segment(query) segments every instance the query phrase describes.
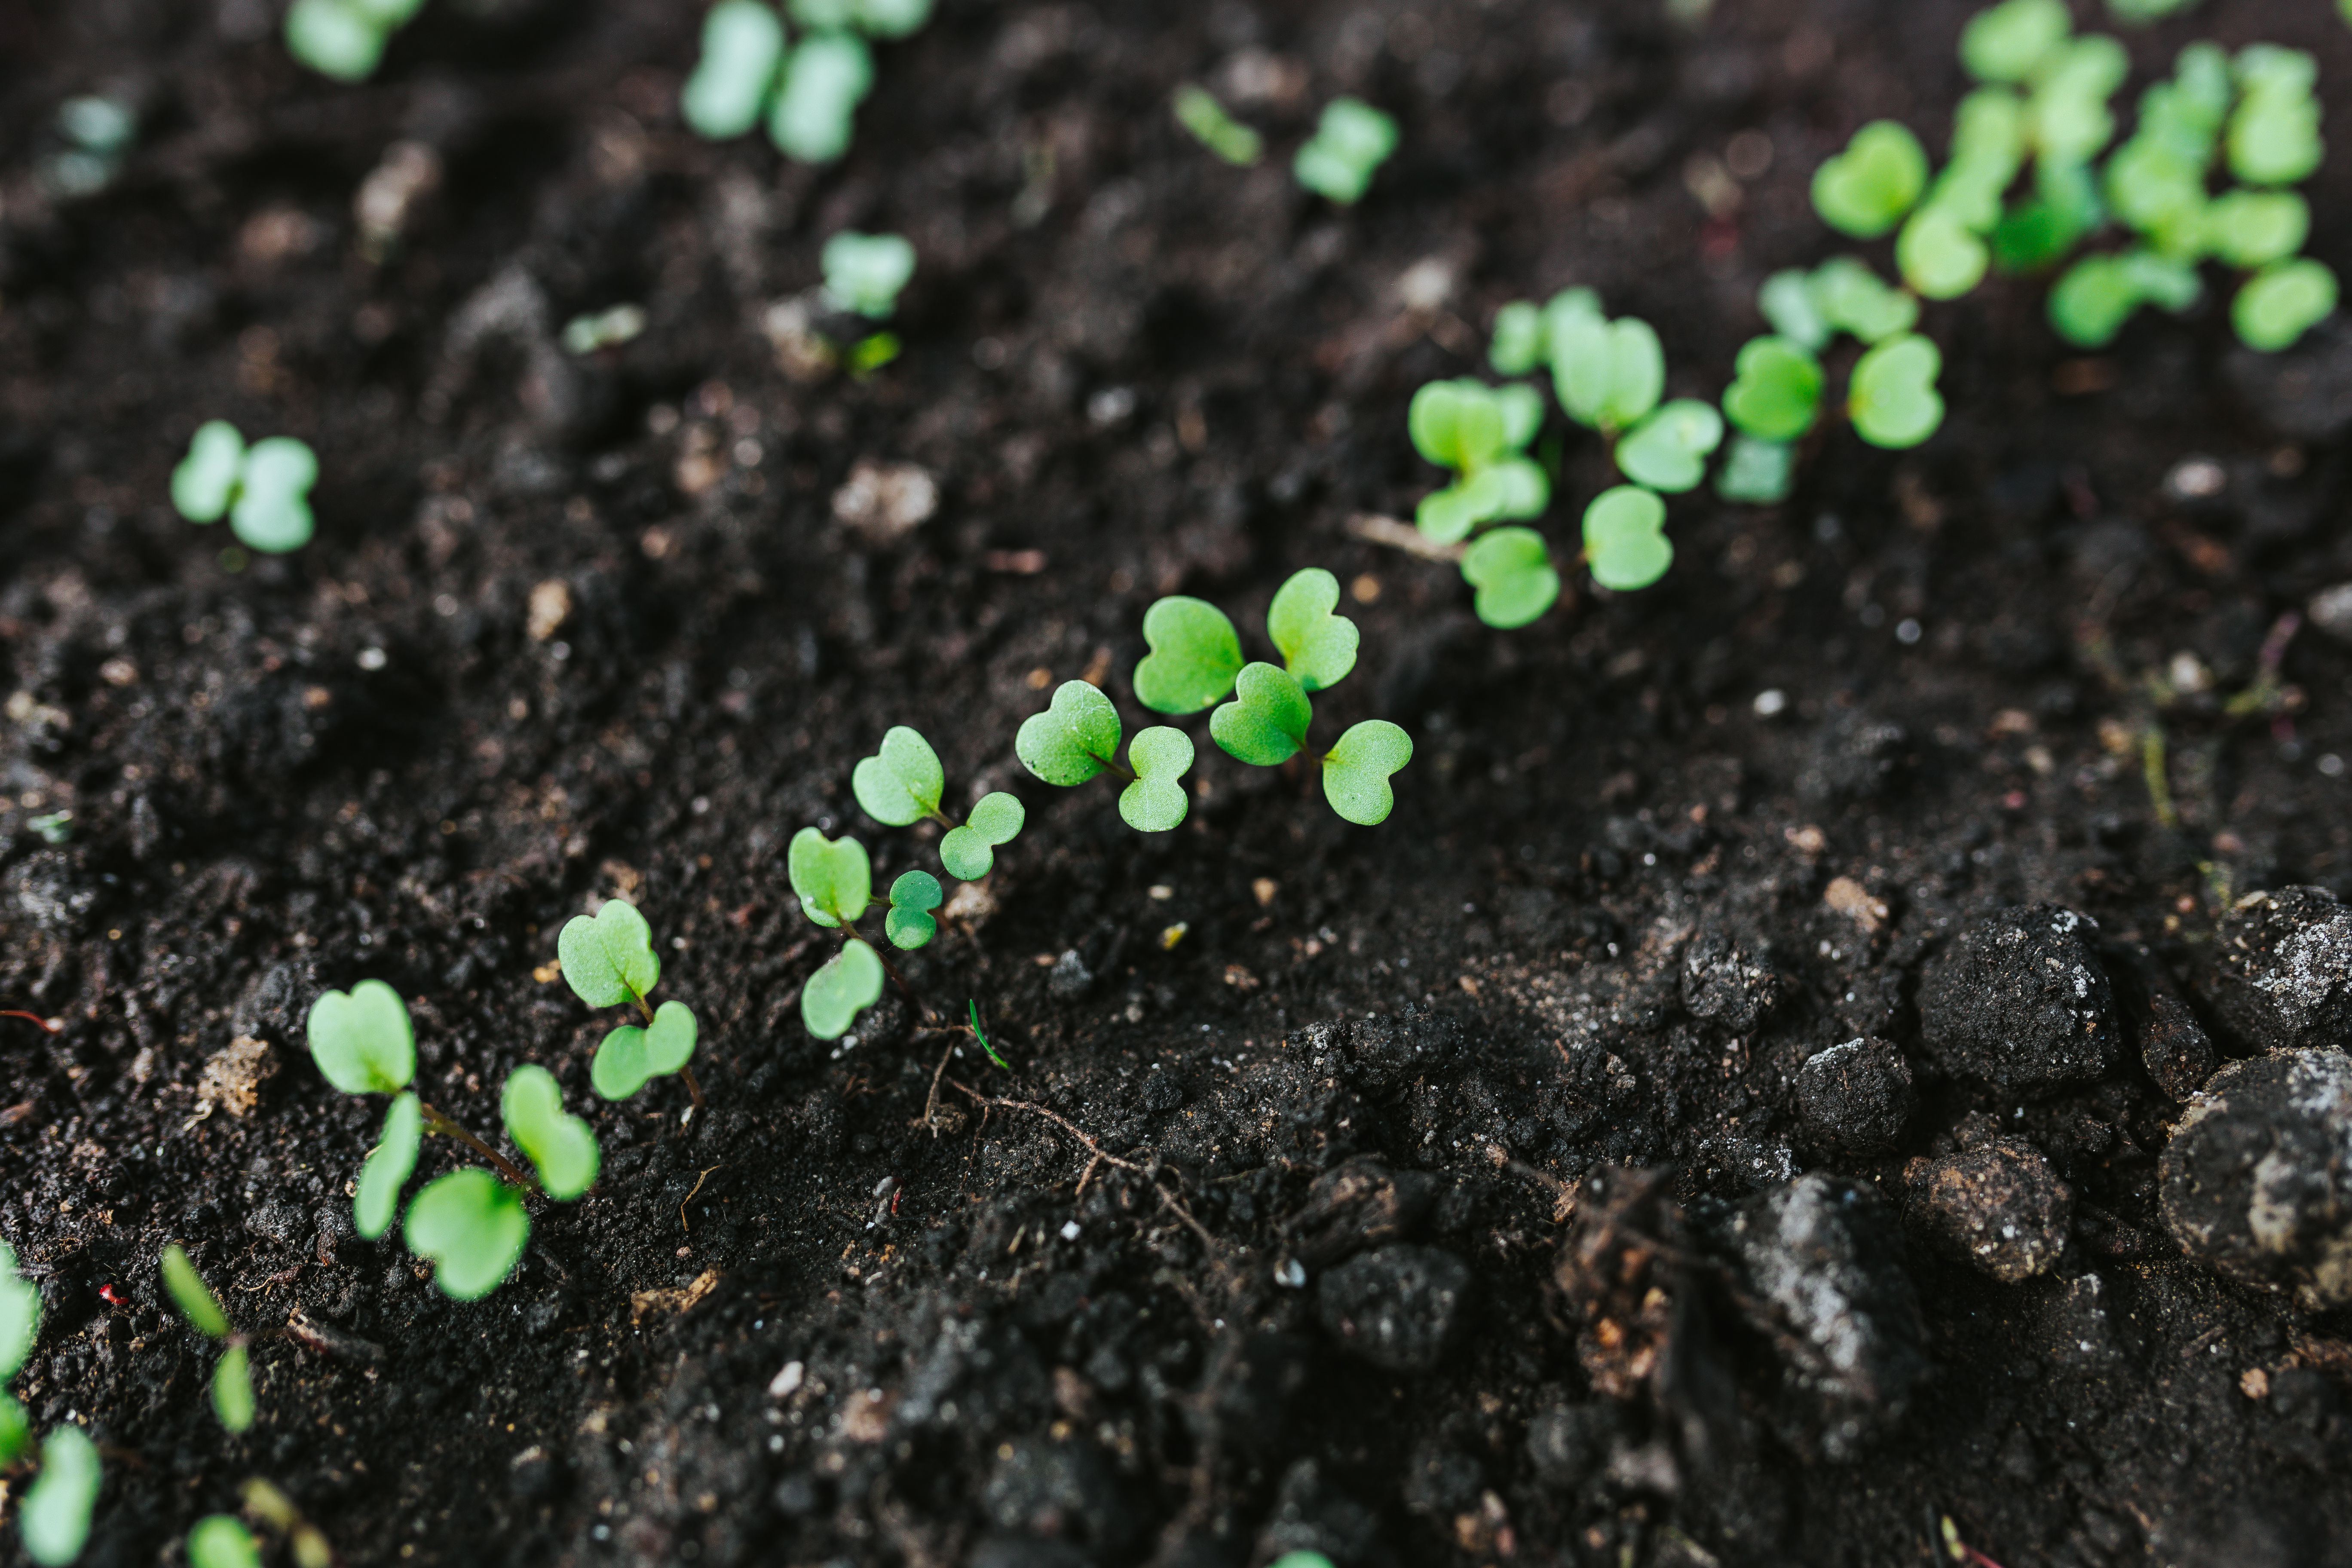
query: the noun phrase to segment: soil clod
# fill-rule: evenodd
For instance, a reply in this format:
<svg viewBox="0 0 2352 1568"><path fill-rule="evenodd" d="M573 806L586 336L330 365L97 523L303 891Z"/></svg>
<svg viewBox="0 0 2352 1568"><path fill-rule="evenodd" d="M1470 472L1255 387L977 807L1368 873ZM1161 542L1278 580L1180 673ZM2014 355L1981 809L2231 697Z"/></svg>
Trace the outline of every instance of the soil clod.
<svg viewBox="0 0 2352 1568"><path fill-rule="evenodd" d="M2051 1269L2064 1251L2073 1208L2073 1193L2040 1152L2019 1139L1994 1139L1964 1152L1938 1158L1915 1160L1905 1169L1913 1215L1935 1240L2002 1283L2014 1284Z"/></svg>
<svg viewBox="0 0 2352 1568"><path fill-rule="evenodd" d="M2352 1038L2352 910L2323 888L2289 887L2242 898L2221 924L2215 941L2213 1000L2220 1025L2248 1047L2266 1051L2338 1046Z"/></svg>
<svg viewBox="0 0 2352 1568"><path fill-rule="evenodd" d="M1386 1370L1402 1373L1425 1373L1438 1366L1457 1330L1471 1280L1468 1267L1451 1253L1428 1247L1392 1245L1357 1256L1323 1277L1318 1286L1318 1310L1324 1328L1342 1348Z"/></svg>
<svg viewBox="0 0 2352 1568"><path fill-rule="evenodd" d="M2019 1092L2042 1094L2101 1077L2115 1067L2119 1054L2119 1034L2110 983L2092 944L2097 928L2087 917L2057 906L2040 904L2002 910L1967 928L1954 946L1931 965L1921 989L1923 1045L1945 1070Z"/></svg>
<svg viewBox="0 0 2352 1568"><path fill-rule="evenodd" d="M2352 1058L2336 1050L2303 1050L2237 1061L2221 1069L2192 1103L2161 1157L2163 1218L2189 1255L2242 1282L2293 1293L2306 1307L2326 1308L2352 1301Z"/></svg>
<svg viewBox="0 0 2352 1568"><path fill-rule="evenodd" d="M1911 1068L1900 1051L1888 1041L1873 1037L1855 1038L1815 1053L1798 1072L1796 1086L1799 1105L1808 1128L1824 1142L1847 1152L1864 1155L1887 1152L1895 1147L1904 1127L1918 1106Z"/></svg>

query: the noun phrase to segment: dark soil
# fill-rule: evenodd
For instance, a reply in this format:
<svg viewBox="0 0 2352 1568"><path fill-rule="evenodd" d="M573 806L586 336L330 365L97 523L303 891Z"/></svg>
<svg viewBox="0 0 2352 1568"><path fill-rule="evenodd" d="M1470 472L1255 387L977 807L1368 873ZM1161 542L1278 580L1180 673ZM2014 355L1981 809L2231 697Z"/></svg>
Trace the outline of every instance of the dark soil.
<svg viewBox="0 0 2352 1568"><path fill-rule="evenodd" d="M1356 512L1403 513L1431 482L1402 435L1413 387L1478 368L1493 308L1578 281L1659 325L1678 393L1720 390L1767 271L1832 253L1804 197L1811 169L1863 119L1897 112L1942 145L1963 4L1757 0L1683 31L1653 5L946 5L926 33L887 49L850 158L822 173L686 136L672 113L698 8L653 0L434 0L373 83L343 89L292 68L257 0L0 8L0 1005L64 1020L59 1036L0 1018L0 1221L48 1307L20 1393L41 1426L85 1421L109 1456L92 1564L177 1562L177 1538L255 1474L284 1485L353 1563L1253 1563L1296 1546L1354 1563L1926 1563L1958 1534L2001 1564L2352 1563L2344 1396L2352 1321L2184 1257L2158 1206L2167 1131L2216 1060L2271 1046L2209 955L2227 900L2261 888L2351 888L2352 650L2306 625L2285 654L2294 712L2228 719L2274 618L2346 577L2352 337L2337 322L2290 357L2235 353L2219 300L2075 358L2042 324L2039 284L2001 282L1927 318L1948 353L1946 427L1908 456L1825 436L1784 509L1675 503L1675 570L1652 592L1573 600L1522 633L1480 627L1454 572L1352 538ZM1418 746L1386 827L1347 828L1291 773L1246 771L1205 747L1191 820L1171 836L1128 833L1107 789L1037 785L1011 744L1051 682L1091 674L1124 705L1146 605L1181 588L1256 617L1287 573L1319 563L1349 583L1367 655L1326 716L1403 722ZM604 1177L577 1206L544 1206L518 1276L481 1304L446 1301L401 1247L351 1236L346 1192L382 1111L331 1093L301 1047L311 999L373 974L412 999L428 1099L488 1131L509 1069L545 1062L604 1141ZM855 811L848 773L892 721L931 736L960 799L1014 789L1031 826L911 977L943 1010L977 997L1013 1071L949 1047L893 1000L835 1049L804 1035L796 993L828 949L789 895L782 850L803 825L858 832L887 876L934 855ZM667 943L665 991L700 1011L705 1118L674 1082L592 1110L586 1056L604 1026L544 970L563 919L625 891ZM761 326L842 226L905 231L920 249L898 363L866 381L789 379ZM319 448L320 537L295 557L241 563L168 508L168 470L210 416ZM2145 70L2200 33L2318 49L2336 153L2311 187L2318 256L2352 258L2352 31L2313 0L2221 0L2133 40ZM255 1430L226 1437L203 1394L211 1355L160 1302L154 1260L177 1238L264 1340ZM1996 1039L1937 965L1987 963L2000 1016L2054 1005L1963 930L2088 915L2067 949L2105 989ZM1360 209L1336 212L1289 183L1288 152L1339 89L1396 110L1404 142ZM58 101L100 89L139 100L145 131L111 190L68 205L39 187ZM403 138L434 148L443 174L379 262L355 228L354 193ZM836 521L834 496L861 459L927 468L938 514L896 540ZM1164 112L1184 79L1208 79L1272 137L1262 168L1215 163ZM2136 748L2153 671L2196 687L2165 716L2177 828L2152 804ZM553 351L550 331L622 300L646 306L645 336L589 363ZM2010 1214L2042 1227L1991 1276L1969 1261L1971 1227ZM1605 477L1597 446L1570 438L1554 539ZM1847 1079L1800 1095L1811 1055L1863 1037ZM203 1076L266 1043L251 1106ZM2329 1046L2325 995L2274 1027Z"/></svg>

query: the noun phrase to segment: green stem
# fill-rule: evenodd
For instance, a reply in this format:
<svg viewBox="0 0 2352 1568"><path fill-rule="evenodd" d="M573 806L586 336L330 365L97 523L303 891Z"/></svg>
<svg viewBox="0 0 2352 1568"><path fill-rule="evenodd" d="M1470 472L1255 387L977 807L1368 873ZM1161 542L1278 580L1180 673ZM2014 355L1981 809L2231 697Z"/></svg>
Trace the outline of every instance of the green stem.
<svg viewBox="0 0 2352 1568"><path fill-rule="evenodd" d="M2166 737L2161 725L2151 721L2142 731L2141 742L2143 774L2157 821L2167 829L2178 829L2180 824L2168 782Z"/></svg>
<svg viewBox="0 0 2352 1568"><path fill-rule="evenodd" d="M467 1146L480 1155L509 1182L527 1193L537 1191L537 1184L510 1162L474 1134L435 1108L420 1100L418 1103L427 1131L453 1138Z"/></svg>
<svg viewBox="0 0 2352 1568"><path fill-rule="evenodd" d="M1114 773L1122 780L1130 784L1136 782L1137 776L1133 772L1115 760L1091 752L1087 753L1102 764L1105 769Z"/></svg>

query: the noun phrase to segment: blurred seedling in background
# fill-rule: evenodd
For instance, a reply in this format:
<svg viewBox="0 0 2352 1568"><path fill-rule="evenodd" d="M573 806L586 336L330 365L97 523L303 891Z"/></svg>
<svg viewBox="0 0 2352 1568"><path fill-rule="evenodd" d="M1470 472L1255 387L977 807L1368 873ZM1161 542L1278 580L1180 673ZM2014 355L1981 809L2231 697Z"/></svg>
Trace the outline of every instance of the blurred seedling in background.
<svg viewBox="0 0 2352 1568"><path fill-rule="evenodd" d="M1326 105L1314 135L1297 150L1293 174L1300 185L1340 205L1351 205L1361 198L1381 164L1392 154L1399 141L1395 119L1356 98L1341 97Z"/></svg>
<svg viewBox="0 0 2352 1568"><path fill-rule="evenodd" d="M183 1317L204 1336L220 1344L223 1352L211 1378L211 1398L217 1418L227 1431L240 1434L251 1428L255 1415L255 1401L249 1363L249 1337L232 1327L219 1301L180 1246L170 1244L163 1249L159 1269L167 1291Z"/></svg>
<svg viewBox="0 0 2352 1568"><path fill-rule="evenodd" d="M281 1489L268 1480L254 1477L244 1483L240 1496L245 1515L284 1537L294 1568L333 1568L337 1557L324 1534L306 1518ZM263 1560L259 1544L245 1523L231 1514L215 1514L203 1519L190 1531L185 1546L190 1568L260 1568Z"/></svg>
<svg viewBox="0 0 2352 1568"><path fill-rule="evenodd" d="M296 0L284 19L284 40L295 60L330 78L348 83L365 79L376 70L392 35L411 21L422 6L425 0Z"/></svg>
<svg viewBox="0 0 2352 1568"><path fill-rule="evenodd" d="M1215 156L1234 166L1252 166L1263 158L1264 142L1258 132L1233 119L1214 96L1196 84L1179 86L1171 102L1176 122Z"/></svg>
<svg viewBox="0 0 2352 1568"><path fill-rule="evenodd" d="M911 242L896 234L869 235L845 230L830 237L820 253L824 277L820 302L834 311L876 322L887 321L895 312L898 298L916 270L917 256ZM898 337L890 331L873 331L857 338L845 353L835 351L855 375L866 375L896 359L901 347Z"/></svg>
<svg viewBox="0 0 2352 1568"><path fill-rule="evenodd" d="M43 1568L62 1568L77 1560L87 1540L101 1479L100 1460L95 1444L76 1426L63 1423L40 1442L37 1471L18 1502L18 1530L28 1557ZM19 1274L14 1249L0 1240L0 1470L14 1472L34 1443L29 1415L8 1389L37 1340L40 1318L40 1292Z"/></svg>
<svg viewBox="0 0 2352 1568"><path fill-rule="evenodd" d="M841 158L853 141L855 112L873 86L874 64L866 38L898 39L919 29L929 18L931 0L795 0L790 10L803 35L796 47L791 43L783 19L760 0L721 0L705 15L700 61L681 91L680 112L690 128L708 140L730 140L764 122L777 150L796 161L823 163Z"/></svg>
<svg viewBox="0 0 2352 1568"><path fill-rule="evenodd" d="M210 524L227 515L234 535L248 548L269 554L290 552L310 542L315 524L308 496L320 472L316 457L306 444L287 437L268 437L248 447L236 426L215 419L198 427L185 458L173 471L170 490L174 508L190 522Z"/></svg>
<svg viewBox="0 0 2352 1568"><path fill-rule="evenodd" d="M567 353L583 357L626 344L643 334L648 321L643 307L625 302L597 312L583 313L570 320L562 331L561 342Z"/></svg>
<svg viewBox="0 0 2352 1568"><path fill-rule="evenodd" d="M353 1226L362 1239L375 1240L390 1230L427 1131L454 1138L488 1162L494 1171L470 1167L444 1174L425 1185L408 1207L403 1236L410 1250L434 1262L438 1288L454 1299L469 1301L488 1294L509 1276L527 1244L530 1222L523 1202L534 1189L563 1203L576 1199L593 1184L601 1152L588 1123L563 1111L556 1080L544 1068L528 1064L513 1069L501 1092L501 1113L508 1134L534 1165L537 1180L411 1090L415 1069L415 1042L406 1005L392 987L380 980L362 980L349 993L328 991L312 1005L306 1029L312 1058L331 1085L347 1095L394 1095L377 1147L367 1157L356 1184Z"/></svg>
<svg viewBox="0 0 2352 1568"><path fill-rule="evenodd" d="M633 905L617 898L604 902L593 916L575 916L563 926L558 937L559 965L564 979L578 997L592 1007L633 1006L644 1022L616 1026L598 1045L590 1068L593 1092L611 1102L628 1100L655 1077L679 1075L693 1100L687 1117L698 1113L705 1100L689 1064L698 1042L698 1022L688 1005L672 999L654 1007L649 999L661 976L649 924Z"/></svg>
<svg viewBox="0 0 2352 1568"><path fill-rule="evenodd" d="M65 147L44 161L40 169L42 181L58 197L71 199L95 195L112 184L136 136L139 120L133 107L121 99L100 95L85 95L68 100L60 105L54 123Z"/></svg>

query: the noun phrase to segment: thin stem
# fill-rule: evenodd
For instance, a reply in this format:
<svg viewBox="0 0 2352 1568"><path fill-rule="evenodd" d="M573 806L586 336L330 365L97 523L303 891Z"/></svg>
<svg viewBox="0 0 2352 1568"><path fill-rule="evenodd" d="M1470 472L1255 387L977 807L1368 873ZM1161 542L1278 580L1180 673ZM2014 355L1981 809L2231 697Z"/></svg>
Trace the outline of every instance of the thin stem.
<svg viewBox="0 0 2352 1568"><path fill-rule="evenodd" d="M928 818L939 824L945 829L951 831L961 826L941 809L935 806L927 812Z"/></svg>
<svg viewBox="0 0 2352 1568"><path fill-rule="evenodd" d="M2177 829L2180 824L2168 782L2166 737L2162 726L2152 721L2142 731L2141 742L2143 775L2157 821L2165 829Z"/></svg>
<svg viewBox="0 0 2352 1568"><path fill-rule="evenodd" d="M854 922L844 921L844 928L849 931L851 939L862 942L874 952L888 976L896 984L909 1005L921 1017L939 1017L918 994L893 963L882 946L867 939L856 928Z"/></svg>
<svg viewBox="0 0 2352 1568"><path fill-rule="evenodd" d="M509 1182L527 1192L537 1191L537 1184L490 1146L437 1110L419 1100L419 1106L427 1131L453 1138L467 1146L480 1155Z"/></svg>
<svg viewBox="0 0 2352 1568"><path fill-rule="evenodd" d="M690 1115L699 1115L705 1108L705 1097L689 1065L680 1067L679 1075L689 1091L692 1101Z"/></svg>
<svg viewBox="0 0 2352 1568"><path fill-rule="evenodd" d="M1087 754L1102 764L1104 768L1112 773L1127 783L1136 783L1137 776L1133 772L1112 758L1088 752Z"/></svg>

